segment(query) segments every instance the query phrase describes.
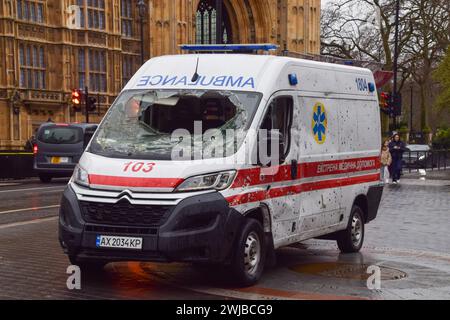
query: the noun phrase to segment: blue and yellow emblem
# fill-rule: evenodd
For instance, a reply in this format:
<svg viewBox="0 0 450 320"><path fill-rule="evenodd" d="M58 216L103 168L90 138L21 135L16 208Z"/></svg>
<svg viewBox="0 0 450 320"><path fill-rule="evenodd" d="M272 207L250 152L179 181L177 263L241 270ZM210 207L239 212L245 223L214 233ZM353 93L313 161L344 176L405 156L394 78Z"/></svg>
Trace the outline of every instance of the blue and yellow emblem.
<svg viewBox="0 0 450 320"><path fill-rule="evenodd" d="M322 144L325 143L326 139L327 130L328 124L328 120L326 111L325 106L321 103L316 103L313 110L312 129L313 134L314 138L318 144Z"/></svg>

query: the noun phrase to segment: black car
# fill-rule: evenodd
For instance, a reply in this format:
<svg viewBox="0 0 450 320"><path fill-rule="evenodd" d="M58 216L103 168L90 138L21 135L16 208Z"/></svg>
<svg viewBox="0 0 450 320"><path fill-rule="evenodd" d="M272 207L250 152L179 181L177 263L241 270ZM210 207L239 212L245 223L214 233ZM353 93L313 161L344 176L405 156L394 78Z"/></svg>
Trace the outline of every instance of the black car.
<svg viewBox="0 0 450 320"><path fill-rule="evenodd" d="M434 168L435 164L432 158L431 148L427 145L408 145L406 151L403 156L403 165L407 168L424 168L433 166Z"/></svg>
<svg viewBox="0 0 450 320"><path fill-rule="evenodd" d="M36 140L33 149L35 155L34 160L34 169L43 183L50 183L53 177L70 177L75 167L98 126L95 124L86 124L44 123L39 129L36 135Z"/></svg>

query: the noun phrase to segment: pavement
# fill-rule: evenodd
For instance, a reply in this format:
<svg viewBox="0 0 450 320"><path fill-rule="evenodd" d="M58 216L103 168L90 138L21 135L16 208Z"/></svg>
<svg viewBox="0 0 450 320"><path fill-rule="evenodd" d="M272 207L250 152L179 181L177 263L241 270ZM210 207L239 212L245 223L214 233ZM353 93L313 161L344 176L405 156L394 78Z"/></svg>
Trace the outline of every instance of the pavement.
<svg viewBox="0 0 450 320"><path fill-rule="evenodd" d="M450 171L405 174L399 185L386 185L385 190L377 219L366 227L365 245L359 254L340 255L334 242L313 240L277 251L277 266L266 271L262 279L256 286L244 289L230 287L228 279L216 269L200 268L184 264L165 264L132 262L108 264L103 272L82 274L82 290L70 290L66 287L68 260L62 251L57 240L57 218L60 196L68 180L57 180L51 184L41 184L38 180L0 181L0 299L185 299L189 300L210 299L317 299L325 300L344 299L450 299L450 196ZM381 274L381 288L371 291L367 286L367 269L372 266L380 267Z"/></svg>

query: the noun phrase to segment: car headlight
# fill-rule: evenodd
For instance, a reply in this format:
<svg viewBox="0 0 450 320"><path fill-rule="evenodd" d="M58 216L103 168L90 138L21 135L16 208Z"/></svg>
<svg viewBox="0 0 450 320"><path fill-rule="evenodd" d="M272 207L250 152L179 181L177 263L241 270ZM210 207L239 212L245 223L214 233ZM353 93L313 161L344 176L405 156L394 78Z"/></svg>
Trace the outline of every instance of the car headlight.
<svg viewBox="0 0 450 320"><path fill-rule="evenodd" d="M222 190L226 189L230 186L234 179L237 171L227 171L223 172L205 175L197 176L189 178L179 185L176 191L181 192L190 191L211 190L213 189L218 190Z"/></svg>
<svg viewBox="0 0 450 320"><path fill-rule="evenodd" d="M71 181L72 181L77 184L84 186L89 187L89 176L87 171L78 165L75 168Z"/></svg>

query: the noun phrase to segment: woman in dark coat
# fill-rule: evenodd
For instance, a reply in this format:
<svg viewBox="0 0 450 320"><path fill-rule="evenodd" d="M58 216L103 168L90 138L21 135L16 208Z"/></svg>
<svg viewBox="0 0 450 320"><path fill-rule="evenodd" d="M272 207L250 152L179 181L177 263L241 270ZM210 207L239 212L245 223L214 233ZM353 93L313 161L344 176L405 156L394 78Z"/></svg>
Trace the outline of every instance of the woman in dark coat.
<svg viewBox="0 0 450 320"><path fill-rule="evenodd" d="M402 170L402 162L403 154L406 150L407 151L405 143L401 141L400 137L397 133L393 138L392 142L389 144L389 148L392 158L391 170L393 183L397 184L400 179L401 174Z"/></svg>

